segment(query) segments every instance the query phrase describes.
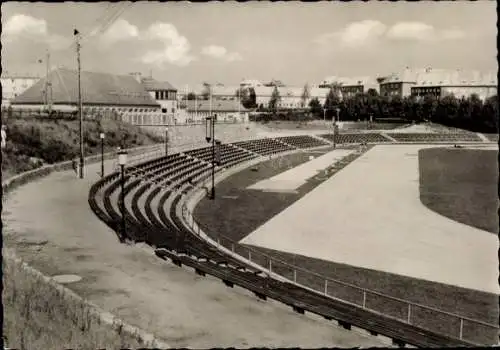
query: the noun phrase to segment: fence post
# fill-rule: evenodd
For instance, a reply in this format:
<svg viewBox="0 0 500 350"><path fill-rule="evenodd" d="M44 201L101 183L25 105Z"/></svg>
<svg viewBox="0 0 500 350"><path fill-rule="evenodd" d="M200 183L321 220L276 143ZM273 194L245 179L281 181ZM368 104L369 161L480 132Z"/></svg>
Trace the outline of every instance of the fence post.
<svg viewBox="0 0 500 350"><path fill-rule="evenodd" d="M411 304L408 304L408 314L407 323L410 324L411 324Z"/></svg>
<svg viewBox="0 0 500 350"><path fill-rule="evenodd" d="M366 290L363 290L363 309L367 308L366 307Z"/></svg>
<svg viewBox="0 0 500 350"><path fill-rule="evenodd" d="M272 260L270 256L269 259L269 271L272 272Z"/></svg>
<svg viewBox="0 0 500 350"><path fill-rule="evenodd" d="M463 318L460 318L460 326L459 339L462 340L463 336Z"/></svg>
<svg viewBox="0 0 500 350"><path fill-rule="evenodd" d="M324 294L327 295L328 293L328 281L329 280L325 279L325 283Z"/></svg>
<svg viewBox="0 0 500 350"><path fill-rule="evenodd" d="M296 270L294 267L293 274L294 283L296 283L297 278L295 277L297 277L296 274Z"/></svg>
<svg viewBox="0 0 500 350"><path fill-rule="evenodd" d="M248 257L249 261L253 261L251 259L251 252L249 249L248 253Z"/></svg>
<svg viewBox="0 0 500 350"><path fill-rule="evenodd" d="M231 243L231 250L234 254L234 243Z"/></svg>

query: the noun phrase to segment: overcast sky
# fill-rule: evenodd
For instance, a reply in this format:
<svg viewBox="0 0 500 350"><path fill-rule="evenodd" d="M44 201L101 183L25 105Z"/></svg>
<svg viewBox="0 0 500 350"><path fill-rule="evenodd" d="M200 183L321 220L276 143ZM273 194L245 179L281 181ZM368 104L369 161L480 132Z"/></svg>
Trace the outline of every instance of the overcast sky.
<svg viewBox="0 0 500 350"><path fill-rule="evenodd" d="M260 3L255 2L241 3L219 2L194 4L186 3L104 3L21 3L9 2L2 5L2 67L10 73L45 74L45 66L37 62L49 48L52 54L51 64L76 68L76 57L72 44L74 26L90 38L82 44L82 69L125 74L135 71L148 75L151 70L155 78L168 80L179 88L204 81L237 84L242 78L263 80L278 79L289 85L302 85L306 82L317 83L327 76L374 76L391 73L407 66L490 71L497 71L496 46L496 1L462 2L366 2L342 3L321 2L317 3ZM106 30L99 30L105 19L120 9L125 9L119 18Z"/></svg>

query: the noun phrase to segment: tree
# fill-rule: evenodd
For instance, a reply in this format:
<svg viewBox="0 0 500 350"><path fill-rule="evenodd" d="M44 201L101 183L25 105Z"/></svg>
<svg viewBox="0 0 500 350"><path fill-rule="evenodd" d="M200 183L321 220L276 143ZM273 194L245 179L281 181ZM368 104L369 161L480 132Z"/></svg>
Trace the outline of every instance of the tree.
<svg viewBox="0 0 500 350"><path fill-rule="evenodd" d="M301 107L303 108L306 106L307 102L310 98L310 90L308 85L307 82L304 86L303 91L301 97Z"/></svg>
<svg viewBox="0 0 500 350"><path fill-rule="evenodd" d="M272 93L271 97L269 101L269 107L270 111L275 115L278 109L278 106L281 100L281 98L277 87L275 86Z"/></svg>
<svg viewBox="0 0 500 350"><path fill-rule="evenodd" d="M195 100L196 98L196 94L192 92L189 92L187 95L187 100Z"/></svg>
<svg viewBox="0 0 500 350"><path fill-rule="evenodd" d="M237 89L235 93L236 97L238 97L241 101L242 105L246 108L251 109L257 108L255 91L253 87L247 88L242 87L242 88Z"/></svg>
<svg viewBox="0 0 500 350"><path fill-rule="evenodd" d="M433 116L435 115L437 105L437 101L436 97L430 94L426 94L421 102L422 110L422 118L425 120L433 120Z"/></svg>
<svg viewBox="0 0 500 350"><path fill-rule="evenodd" d="M310 111L312 115L318 117L322 117L323 115L323 108L318 98L316 97L315 97L310 100L309 105Z"/></svg>
<svg viewBox="0 0 500 350"><path fill-rule="evenodd" d="M209 99L212 92L212 88L211 84L205 82L204 84L203 82L203 88L202 97L204 100L208 100Z"/></svg>
<svg viewBox="0 0 500 350"><path fill-rule="evenodd" d="M367 91L367 95L373 97L378 97L379 95L379 94L376 89L372 88L369 88Z"/></svg>
<svg viewBox="0 0 500 350"><path fill-rule="evenodd" d="M329 118L331 118L335 115L336 115L335 109L339 107L340 103L340 99L338 94L338 90L333 86L331 86L327 96L325 102L324 108L326 109L326 116L327 114Z"/></svg>
<svg viewBox="0 0 500 350"><path fill-rule="evenodd" d="M483 132L490 133L498 133L499 129L498 108L498 96L494 95L486 99L483 105L483 110L482 112L483 116L482 120L483 124Z"/></svg>

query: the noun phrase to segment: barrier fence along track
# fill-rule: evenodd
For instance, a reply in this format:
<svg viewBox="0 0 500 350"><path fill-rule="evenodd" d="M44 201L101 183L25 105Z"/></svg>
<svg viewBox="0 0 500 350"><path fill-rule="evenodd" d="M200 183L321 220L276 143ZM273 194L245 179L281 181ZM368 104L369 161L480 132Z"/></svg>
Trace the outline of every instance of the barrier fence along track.
<svg viewBox="0 0 500 350"><path fill-rule="evenodd" d="M454 323L458 326L452 331L441 329L447 334L461 340L476 342L476 339L467 339L467 336L476 331L468 329L467 325L479 326L491 330L498 330L498 326L416 303L353 285L349 283L330 278L314 272L275 258L254 248L245 246L224 235L218 234L215 239L218 246L222 246L246 259L263 267L270 275L275 274L283 277L294 284L322 294L382 315L404 321L409 324L432 331L436 331L436 327L432 328L428 327L428 317L422 321L423 315L434 314L439 318L437 326L438 330L443 316L453 320L447 324ZM403 304L400 315L389 315L376 308L377 303L376 298L384 298L382 304L388 301ZM201 237L203 232L184 203L181 211L185 221L193 233ZM340 299L335 296L335 291L339 288L348 288L358 294L358 298L351 300ZM318 282L312 286L300 282L300 277L302 273L309 277L316 277ZM289 274L283 274L283 269L288 270ZM370 297L375 299L370 303ZM256 259L259 255L262 259Z"/></svg>
<svg viewBox="0 0 500 350"><path fill-rule="evenodd" d="M213 244L221 250L227 249L227 251L239 256L239 260L245 260L260 267L270 275L282 277L277 280L285 280L305 290L313 291L317 294L396 320L421 329L425 329L436 334L443 334L471 344L481 344L484 340L485 331L491 338L491 332L495 329L498 333L498 326L458 315L409 301L386 295L382 293L359 287L352 284L336 280L280 260L253 248L242 245L223 235L217 235L214 244L201 229L186 206L185 200L180 202L180 215L174 215L182 218L181 225L186 224L195 235L209 245ZM95 197L98 191L108 184L118 179L118 172L107 176L93 185L89 194L89 203L97 216L115 231L119 231L117 223L118 217L111 217L109 213L113 212L109 201L104 201L105 208L101 208L97 203ZM143 167L153 163L161 158L148 157L149 161L144 161L134 165L130 168L134 173L139 174L144 171ZM201 188L204 181L200 181L191 188L185 194L191 195ZM390 313L385 307L388 303L392 303L393 307ZM176 190L172 191L174 198L180 194Z"/></svg>

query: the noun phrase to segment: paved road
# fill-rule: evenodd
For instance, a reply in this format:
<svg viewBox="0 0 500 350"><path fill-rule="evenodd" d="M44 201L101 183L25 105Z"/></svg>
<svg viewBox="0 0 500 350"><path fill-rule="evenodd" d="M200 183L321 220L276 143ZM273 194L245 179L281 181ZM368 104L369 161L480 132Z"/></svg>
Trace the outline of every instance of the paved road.
<svg viewBox="0 0 500 350"><path fill-rule="evenodd" d="M51 174L47 177L19 188L6 201L3 214L5 246L14 248L24 260L47 275L74 274L81 276L83 280L68 285L71 289L104 309L113 313L130 323L155 334L174 347L247 347L251 346L284 347L296 346L307 347L324 347L385 346L386 342L357 331L347 331L330 322L311 316L298 315L289 308L273 301L260 301L248 292L239 288L229 289L214 278L197 276L192 271L179 268L156 258L148 247L120 245L114 233L95 217L87 203L88 189L98 178L100 164L88 166L87 178L80 180L70 171ZM106 165L108 170L115 162L110 160Z"/></svg>

